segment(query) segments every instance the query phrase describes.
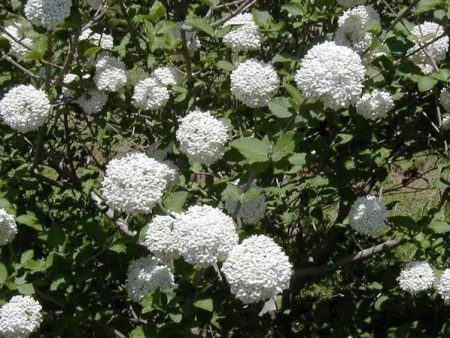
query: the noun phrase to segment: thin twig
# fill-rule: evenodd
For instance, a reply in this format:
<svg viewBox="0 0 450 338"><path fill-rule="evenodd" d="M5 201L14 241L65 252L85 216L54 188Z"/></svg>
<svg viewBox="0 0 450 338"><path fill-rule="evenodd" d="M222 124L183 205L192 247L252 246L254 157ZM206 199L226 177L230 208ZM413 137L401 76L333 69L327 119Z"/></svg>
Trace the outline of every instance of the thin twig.
<svg viewBox="0 0 450 338"><path fill-rule="evenodd" d="M133 237L136 236L137 232L130 229L128 223L123 219L119 217L116 217L113 209L109 208L104 211L104 214L116 224L122 232L129 236ZM101 205L103 204L103 200L98 194L93 191L91 191L90 195L92 200L96 203L97 207L101 209Z"/></svg>
<svg viewBox="0 0 450 338"><path fill-rule="evenodd" d="M374 256L387 250L392 249L398 246L407 242L406 240L389 240L377 245L360 251L355 254L343 257L337 259L335 263L331 265L327 265L316 267L304 268L296 270L295 273L296 278L307 277L311 277L328 273L336 270L340 267L347 264L356 262Z"/></svg>
<svg viewBox="0 0 450 338"><path fill-rule="evenodd" d="M2 52L2 58L17 68L21 70L27 74L29 76L34 79L41 79L38 75L34 74L24 67L15 61L4 52Z"/></svg>
<svg viewBox="0 0 450 338"><path fill-rule="evenodd" d="M234 17L241 13L249 7L256 3L258 1L256 0L247 0L243 3L234 11L228 16L224 18L220 19L216 21L211 24L212 27L216 27L221 25L228 21Z"/></svg>

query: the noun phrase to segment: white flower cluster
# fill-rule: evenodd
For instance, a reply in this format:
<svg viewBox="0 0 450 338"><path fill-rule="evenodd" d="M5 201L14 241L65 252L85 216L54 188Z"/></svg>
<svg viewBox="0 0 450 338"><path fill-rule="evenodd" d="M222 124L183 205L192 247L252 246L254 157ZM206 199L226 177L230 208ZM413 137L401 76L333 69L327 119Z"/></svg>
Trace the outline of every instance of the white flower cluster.
<svg viewBox="0 0 450 338"><path fill-rule="evenodd" d="M15 221L13 216L8 213L4 209L0 209L0 246L10 243L15 237L18 231L16 222Z"/></svg>
<svg viewBox="0 0 450 338"><path fill-rule="evenodd" d="M371 21L380 21L380 17L374 8L370 6L360 6L347 10L339 17L338 21L339 27L336 33L335 39L336 45L346 46L356 51L357 53L362 54L367 50L372 42L372 34L366 32L366 25Z"/></svg>
<svg viewBox="0 0 450 338"><path fill-rule="evenodd" d="M160 259L164 262L169 262L180 255L179 249L179 245L174 233L174 228L176 219L170 216L162 216L158 215L153 218L151 223L149 224L147 229L144 243L152 254Z"/></svg>
<svg viewBox="0 0 450 338"><path fill-rule="evenodd" d="M259 107L263 107L267 106L271 98L277 93L280 83L280 79L274 67L269 63L267 63L253 59L248 60L239 64L237 68L231 72L231 90L237 100L252 108Z"/></svg>
<svg viewBox="0 0 450 338"><path fill-rule="evenodd" d="M64 77L63 80L63 84L67 86L68 86L72 83L79 80L79 76L75 74L71 73L67 73ZM75 96L75 90L65 87L63 87L62 90L63 96L69 98L71 98Z"/></svg>
<svg viewBox="0 0 450 338"><path fill-rule="evenodd" d="M25 6L24 11L26 18L33 24L37 26L45 27L49 30L54 30L55 26L64 21L70 14L70 9L72 5L72 0L28 0Z"/></svg>
<svg viewBox="0 0 450 338"><path fill-rule="evenodd" d="M118 59L114 57L109 56L105 54L100 56L97 60L95 65L96 69L94 80L98 89L111 92L117 92L126 85L127 81L127 72L124 63Z"/></svg>
<svg viewBox="0 0 450 338"><path fill-rule="evenodd" d="M337 1L342 7L347 8L351 8L356 6L365 4L365 0L337 0Z"/></svg>
<svg viewBox="0 0 450 338"><path fill-rule="evenodd" d="M346 108L358 101L362 92L365 69L359 55L348 47L338 46L333 42L324 42L311 48L301 62L301 67L297 72L295 76L295 81L307 99L316 100L322 100L326 108L337 110L341 108Z"/></svg>
<svg viewBox="0 0 450 338"><path fill-rule="evenodd" d="M369 195L365 197L358 197L352 205L349 215L350 224L355 231L364 235L370 236L374 238L378 237L384 233L387 229L386 222L389 214L384 204L375 197Z"/></svg>
<svg viewBox="0 0 450 338"><path fill-rule="evenodd" d="M180 144L180 151L188 156L190 161L197 162L204 164L210 164L221 158L224 152L224 146L228 139L227 128L224 123L213 117L209 111L203 112L198 110L194 110L184 117L179 120L180 124L176 134L176 138Z"/></svg>
<svg viewBox="0 0 450 338"><path fill-rule="evenodd" d="M106 173L102 184L102 191L108 205L112 208L128 213L149 213L157 203L161 201L163 194L176 178L176 171L167 165L145 155L141 153L131 153L121 158L117 158L110 161L106 167Z"/></svg>
<svg viewBox="0 0 450 338"><path fill-rule="evenodd" d="M25 338L30 336L30 334L38 329L42 322L42 308L40 304L30 296L13 296L11 300L0 308L0 336L7 338Z"/></svg>
<svg viewBox="0 0 450 338"><path fill-rule="evenodd" d="M164 106L165 106L169 99L169 92L165 85L164 85L155 77L149 77L142 80L136 85L134 89L133 100L133 105L137 108L145 110L155 110Z"/></svg>
<svg viewBox="0 0 450 338"><path fill-rule="evenodd" d="M270 238L261 234L260 236L252 236L246 239L239 245L234 247L223 264L221 270L224 274L233 294L244 303L253 303L266 300L282 292L283 290L288 288L292 274L292 266L287 255L283 252L282 248L278 245Z"/></svg>
<svg viewBox="0 0 450 338"><path fill-rule="evenodd" d="M252 183L249 190L257 190L261 193L249 201L244 203L241 203L236 216L240 218L244 224L256 224L264 217L267 206L265 197L262 193L260 188L255 185L257 184ZM225 204L225 209L231 214L233 214L239 200L228 198L224 198ZM240 188L241 192L245 186L241 186Z"/></svg>
<svg viewBox="0 0 450 338"><path fill-rule="evenodd" d="M126 287L129 297L135 301L138 302L146 295L153 292L158 289L163 290L173 289L175 287L174 276L168 267L168 266L160 264L158 259L149 255L149 256L138 259L132 262L129 267L128 271Z"/></svg>
<svg viewBox="0 0 450 338"><path fill-rule="evenodd" d="M445 269L440 277L436 287L438 292L447 304L448 303L450 302L450 269Z"/></svg>
<svg viewBox="0 0 450 338"><path fill-rule="evenodd" d="M258 50L261 46L261 33L258 27L254 21L251 13L243 13L236 16L225 22L224 26L237 26L237 28L231 31L223 36L223 41L226 46L230 47L233 51L237 52L241 51Z"/></svg>
<svg viewBox="0 0 450 338"><path fill-rule="evenodd" d="M441 128L444 130L449 130L450 128L450 116L445 116L444 118L443 116Z"/></svg>
<svg viewBox="0 0 450 338"><path fill-rule="evenodd" d="M31 85L18 85L7 92L0 102L0 115L3 119L4 123L14 129L23 133L37 129L43 125L50 112L51 106L48 98L45 92L35 88Z"/></svg>
<svg viewBox="0 0 450 338"><path fill-rule="evenodd" d="M414 295L422 291L430 289L433 285L435 280L435 276L433 270L430 265L426 262L422 261L414 261L407 263L405 267L401 272L398 278L399 285L402 290L411 294Z"/></svg>
<svg viewBox="0 0 450 338"><path fill-rule="evenodd" d="M4 28L5 33L0 36L5 38L9 41L10 47L10 53L16 57L16 58L20 58L24 56L28 52L32 45L33 41L29 38L24 36L21 24L16 24L14 25L10 25Z"/></svg>
<svg viewBox="0 0 450 338"><path fill-rule="evenodd" d="M173 230L174 235L178 243L180 252L187 263L203 266L213 265L219 261L225 259L232 248L237 245L238 241L235 225L232 219L220 210L210 206L205 205L203 206L191 206L185 213L179 214L175 223Z"/></svg>
<svg viewBox="0 0 450 338"><path fill-rule="evenodd" d="M100 46L102 49L111 50L114 46L113 42L113 38L112 36L108 34L104 34L94 33L91 29L87 28L82 33L79 38L80 42L82 40L89 40L92 44L96 46Z"/></svg>
<svg viewBox="0 0 450 338"><path fill-rule="evenodd" d="M444 88L441 90L440 97L440 103L446 112L450 112L450 92L449 88Z"/></svg>
<svg viewBox="0 0 450 338"><path fill-rule="evenodd" d="M105 105L108 99L108 95L105 93L96 89L93 89L88 92L81 95L79 99L76 101L86 114L93 114L97 113L101 111Z"/></svg>
<svg viewBox="0 0 450 338"><path fill-rule="evenodd" d="M179 70L176 67L172 66L162 66L164 67L159 67L154 70L151 75L155 77L160 81L162 85L167 86L171 86L179 84L183 81L183 76Z"/></svg>
<svg viewBox="0 0 450 338"><path fill-rule="evenodd" d="M432 58L437 65L445 59L449 46L449 37L445 36L421 49L424 44L428 43L444 33L444 30L442 26L433 22L424 22L423 24L415 26L411 31L412 37L415 43L415 45L408 50L407 54L414 53L414 54L410 56L411 61L418 65L425 74L433 73L434 69L432 62L428 56Z"/></svg>
<svg viewBox="0 0 450 338"><path fill-rule="evenodd" d="M359 101L356 106L356 110L358 114L362 115L364 118L374 120L380 119L386 117L389 111L394 107L394 103L392 97L389 92L378 90L374 90L369 93L365 93Z"/></svg>

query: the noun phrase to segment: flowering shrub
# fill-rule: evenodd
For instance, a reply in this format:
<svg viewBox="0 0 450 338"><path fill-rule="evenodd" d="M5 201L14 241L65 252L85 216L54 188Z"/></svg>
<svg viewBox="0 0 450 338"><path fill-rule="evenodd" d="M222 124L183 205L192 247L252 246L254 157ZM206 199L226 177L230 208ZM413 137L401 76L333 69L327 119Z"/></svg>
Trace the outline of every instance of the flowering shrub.
<svg viewBox="0 0 450 338"><path fill-rule="evenodd" d="M0 2L0 337L379 337L450 337L448 315L450 294L449 225L450 162L448 156L450 109L449 3L445 0L395 1L351 0L239 0L235 1L99 0L14 0Z"/></svg>

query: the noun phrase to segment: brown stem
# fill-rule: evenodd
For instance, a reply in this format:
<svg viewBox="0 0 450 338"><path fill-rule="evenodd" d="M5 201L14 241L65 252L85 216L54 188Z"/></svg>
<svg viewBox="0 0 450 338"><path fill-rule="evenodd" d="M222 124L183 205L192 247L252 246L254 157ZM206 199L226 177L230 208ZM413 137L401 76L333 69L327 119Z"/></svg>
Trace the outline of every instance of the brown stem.
<svg viewBox="0 0 450 338"><path fill-rule="evenodd" d="M305 268L299 269L295 271L295 279L306 277L311 277L325 274L336 270L340 267L347 264L355 262L374 256L387 250L392 249L398 246L407 242L406 240L389 240L377 245L360 251L355 254L343 257L337 259L335 263L331 265L327 265L316 267Z"/></svg>

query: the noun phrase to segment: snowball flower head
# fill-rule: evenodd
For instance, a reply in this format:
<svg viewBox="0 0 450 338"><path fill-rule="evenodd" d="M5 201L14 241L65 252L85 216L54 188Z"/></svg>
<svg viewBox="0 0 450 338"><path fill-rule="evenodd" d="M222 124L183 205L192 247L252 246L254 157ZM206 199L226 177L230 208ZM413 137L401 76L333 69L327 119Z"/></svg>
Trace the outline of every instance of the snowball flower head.
<svg viewBox="0 0 450 338"><path fill-rule="evenodd" d="M443 271L442 275L441 275L436 288L441 297L443 298L446 303L450 303L450 269L447 269Z"/></svg>
<svg viewBox="0 0 450 338"><path fill-rule="evenodd" d="M411 294L414 295L422 291L429 289L433 286L435 280L435 276L433 271L431 267L427 262L421 261L413 261L409 262L401 272L398 278L399 285L402 290Z"/></svg>
<svg viewBox="0 0 450 338"><path fill-rule="evenodd" d="M347 10L339 17L338 22L339 28L343 28L345 32L350 33L364 29L367 24L371 21L375 21L379 22L380 20L379 14L377 12L372 6L359 6L354 8Z"/></svg>
<svg viewBox="0 0 450 338"><path fill-rule="evenodd" d="M129 297L135 301L138 302L146 295L153 292L158 289L163 290L175 288L174 277L169 268L165 265L160 265L158 259L150 255L149 256L141 258L132 262L129 267L128 271L126 287Z"/></svg>
<svg viewBox="0 0 450 338"><path fill-rule="evenodd" d="M426 75L434 71L431 60L426 54L432 57L437 65L445 59L449 46L449 36L444 36L436 41L421 49L421 46L433 40L444 33L444 30L442 26L433 22L424 22L423 24L415 26L411 31L412 37L415 43L415 45L408 50L408 54L415 52L414 54L410 56L411 61L418 65Z"/></svg>
<svg viewBox="0 0 450 338"><path fill-rule="evenodd" d="M337 0L337 1L342 7L347 8L351 8L356 6L365 4L365 0Z"/></svg>
<svg viewBox="0 0 450 338"><path fill-rule="evenodd" d="M350 48L356 52L361 55L369 48L372 43L373 38L372 34L364 31L356 31L351 34L347 34L344 29L338 29L336 33L335 40L336 45L340 46L344 46Z"/></svg>
<svg viewBox="0 0 450 338"><path fill-rule="evenodd" d="M86 114L93 114L97 113L101 111L105 105L108 99L108 95L107 94L96 89L93 89L86 93L85 93L76 101L80 106Z"/></svg>
<svg viewBox="0 0 450 338"><path fill-rule="evenodd" d="M264 217L267 206L265 196L261 192L259 187L257 187L255 183L252 183L250 187L249 191L254 190L258 191L261 193L249 201L245 202L241 202L236 216L239 217L244 224L256 224ZM225 204L225 208L229 214L233 214L237 205L238 199L224 198ZM243 191L244 189L243 185L240 190Z"/></svg>
<svg viewBox="0 0 450 338"><path fill-rule="evenodd" d="M127 74L124 63L117 58L106 55L101 55L98 59L95 65L96 69L94 80L98 89L111 92L117 92L126 85L127 79Z"/></svg>
<svg viewBox="0 0 450 338"><path fill-rule="evenodd" d="M440 97L440 103L444 109L445 111L450 112L450 91L448 88L444 88L441 90Z"/></svg>
<svg viewBox="0 0 450 338"><path fill-rule="evenodd" d="M5 38L9 41L10 47L10 53L16 57L19 58L23 57L31 48L32 44L32 39L25 37L22 31L22 28L20 24L16 24L14 25L10 25L4 28L5 32L1 36Z"/></svg>
<svg viewBox="0 0 450 338"><path fill-rule="evenodd" d="M271 98L277 93L280 83L279 77L274 67L270 63L266 63L254 59L250 59L238 65L236 69L231 72L231 90L236 99L240 101L250 108L263 107L267 106Z"/></svg>
<svg viewBox="0 0 450 338"><path fill-rule="evenodd" d="M223 36L223 41L225 45L229 47L234 51L243 51L256 50L261 47L261 33L258 27L254 21L251 13L246 13L242 14L239 14L226 22L225 22L224 26L237 26L237 28L231 31Z"/></svg>
<svg viewBox="0 0 450 338"><path fill-rule="evenodd" d="M149 77L142 80L136 85L134 89L133 100L133 105L137 108L145 110L155 110L164 107L167 103L169 99L169 92L167 88L155 77Z"/></svg>
<svg viewBox="0 0 450 338"><path fill-rule="evenodd" d="M394 104L392 97L388 92L377 90L372 91L372 92L364 94L356 106L357 113L361 115L367 119L375 120L386 117L389 111L393 108Z"/></svg>
<svg viewBox="0 0 450 338"><path fill-rule="evenodd" d="M179 70L176 67L172 66L166 66L162 67L158 67L152 72L152 76L156 77L161 83L162 85L167 86L171 86L179 84L183 81L183 77Z"/></svg>
<svg viewBox="0 0 450 338"><path fill-rule="evenodd" d="M0 308L0 336L7 338L24 338L29 337L31 333L37 330L42 322L42 308L40 304L30 296L23 296L19 295L11 298L11 300Z"/></svg>
<svg viewBox="0 0 450 338"><path fill-rule="evenodd" d="M75 74L71 73L68 73L64 76L63 81L64 85L66 85L67 86L76 81L79 80L79 76ZM72 89L65 87L63 87L62 90L63 96L69 98L73 97L75 95L75 91Z"/></svg>
<svg viewBox="0 0 450 338"><path fill-rule="evenodd" d="M144 243L152 254L165 262L171 261L179 256L179 246L178 241L173 230L175 222L175 218L168 216L162 216L158 215L153 218L151 223L149 224L147 229Z"/></svg>
<svg viewBox="0 0 450 338"><path fill-rule="evenodd" d="M117 158L112 160L107 164L105 176L102 182L102 191L108 205L112 208L128 213L149 213L157 203L161 201L164 193L176 177L176 171L167 165L145 155L141 153L130 153L121 158Z"/></svg>
<svg viewBox="0 0 450 338"><path fill-rule="evenodd" d="M372 42L372 34L366 32L365 30L366 26L369 21L380 21L379 15L373 7L369 6L359 6L346 11L339 17L338 21L339 27L336 33L335 39L335 43L341 46L345 46L350 48L361 54L369 48Z"/></svg>
<svg viewBox="0 0 450 338"><path fill-rule="evenodd" d="M306 98L313 100L322 100L325 107L333 110L337 110L341 108L346 108L358 101L362 92L365 69L359 55L348 47L338 46L333 42L324 42L311 48L301 62L301 67L297 72L295 76L295 80L298 86L303 92Z"/></svg>
<svg viewBox="0 0 450 338"><path fill-rule="evenodd" d="M287 255L283 252L282 248L278 245L270 238L261 234L260 236L252 236L244 240L241 244L237 246L230 252L221 269L225 276L233 294L244 303L254 303L266 300L280 293L284 290L288 288L292 274L292 266Z"/></svg>
<svg viewBox="0 0 450 338"><path fill-rule="evenodd" d="M207 111L203 112L198 110L194 110L184 117L180 119L180 124L175 136L180 144L180 151L188 156L189 160L195 162L199 162L203 164L210 164L221 158L224 152L224 147L228 138L227 129L223 122L218 120Z"/></svg>
<svg viewBox="0 0 450 338"><path fill-rule="evenodd" d="M70 14L70 9L72 5L71 0L28 0L25 6L24 11L26 17L32 24L46 28L49 30L53 30L55 26L64 21Z"/></svg>
<svg viewBox="0 0 450 338"><path fill-rule="evenodd" d="M114 46L113 42L113 38L111 35L105 34L94 33L91 29L87 28L81 34L79 38L79 40L89 40L90 42L96 46L100 46L101 48L109 50L113 48Z"/></svg>
<svg viewBox="0 0 450 338"><path fill-rule="evenodd" d="M23 133L37 129L43 125L50 112L50 102L45 92L35 88L31 85L18 85L7 92L0 102L0 115L3 119L4 123L14 129Z"/></svg>
<svg viewBox="0 0 450 338"><path fill-rule="evenodd" d="M354 230L360 233L374 238L378 237L387 230L386 222L389 215L385 205L375 197L370 195L365 197L358 197L352 205L349 215L350 224Z"/></svg>
<svg viewBox="0 0 450 338"><path fill-rule="evenodd" d="M15 221L13 216L8 213L4 209L0 209L0 246L10 243L14 238L18 232L17 225Z"/></svg>
<svg viewBox="0 0 450 338"><path fill-rule="evenodd" d="M229 252L238 242L238 237L233 220L219 209L207 205L203 206L192 206L184 213L178 216L173 230L178 241L181 254L188 263L195 264L206 267L226 258Z"/></svg>

